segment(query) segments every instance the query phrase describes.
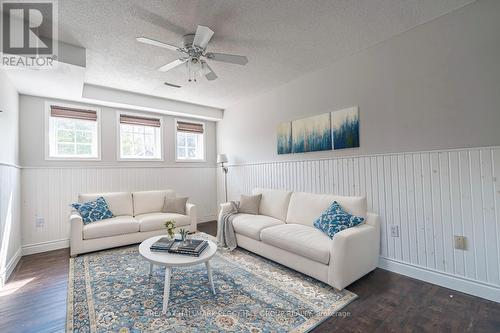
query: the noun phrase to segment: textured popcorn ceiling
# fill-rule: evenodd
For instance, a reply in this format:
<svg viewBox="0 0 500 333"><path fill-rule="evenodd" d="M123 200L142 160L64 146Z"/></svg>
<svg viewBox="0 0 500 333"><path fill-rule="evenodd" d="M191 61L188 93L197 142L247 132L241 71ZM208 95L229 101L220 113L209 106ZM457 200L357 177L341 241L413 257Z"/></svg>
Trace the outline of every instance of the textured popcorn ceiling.
<svg viewBox="0 0 500 333"><path fill-rule="evenodd" d="M242 98L284 83L308 72L322 68L342 57L359 51L471 2L471 0L283 0L210 0L201 1L181 0L177 1L89 0L59 0L60 40L87 48L87 69L85 75L85 82L201 104L225 108ZM159 73L157 68L178 58L176 52L137 43L135 37L144 36L179 45L183 34L194 32L198 24L206 25L216 32L209 46L209 51L247 55L250 62L244 67L211 61L211 65L219 77L216 81L201 80L195 84L187 84L185 70L182 66L168 73ZM164 81L182 85L181 89L163 86Z"/></svg>

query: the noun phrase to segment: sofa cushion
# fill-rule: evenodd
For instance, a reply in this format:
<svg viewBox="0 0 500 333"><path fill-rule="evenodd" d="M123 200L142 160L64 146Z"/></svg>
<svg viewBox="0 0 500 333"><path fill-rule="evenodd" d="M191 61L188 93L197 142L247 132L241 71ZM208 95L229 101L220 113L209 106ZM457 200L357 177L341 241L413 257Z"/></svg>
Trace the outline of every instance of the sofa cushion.
<svg viewBox="0 0 500 333"><path fill-rule="evenodd" d="M171 197L169 196L164 198L164 205L162 208L162 212L165 213L175 213L179 214L186 215L186 205L188 198L189 197Z"/></svg>
<svg viewBox="0 0 500 333"><path fill-rule="evenodd" d="M147 213L145 214L138 215L134 217L139 221L140 225L140 231L142 232L158 230L165 229L166 233L165 222L171 220L175 221L175 227L185 226L190 224L190 216L173 213Z"/></svg>
<svg viewBox="0 0 500 333"><path fill-rule="evenodd" d="M114 216L133 216L132 194L128 192L111 192L109 193L102 193L84 194L80 194L78 198L78 202L86 202L95 200L99 197L103 197L106 201L110 210Z"/></svg>
<svg viewBox="0 0 500 333"><path fill-rule="evenodd" d="M240 213L257 215L259 214L259 210L260 202L262 197L261 193L256 195L251 195L249 196L245 195L241 195L239 208L238 210Z"/></svg>
<svg viewBox="0 0 500 333"><path fill-rule="evenodd" d="M78 211L82 218L83 223L86 224L106 219L112 218L113 216L112 212L110 211L106 201L103 197L100 197L95 200L81 203L73 203L71 206Z"/></svg>
<svg viewBox="0 0 500 333"><path fill-rule="evenodd" d="M238 214L234 216L232 221L234 230L235 232L251 238L256 240L260 240L260 234L263 229L273 226L284 224L284 222L274 218L267 216L263 215L243 214Z"/></svg>
<svg viewBox="0 0 500 333"><path fill-rule="evenodd" d="M263 189L257 188L252 191L254 195L257 194L262 194L262 197L260 201L259 214L268 216L284 221L286 220L287 212L289 204L290 197L292 192L288 191L269 189Z"/></svg>
<svg viewBox="0 0 500 333"><path fill-rule="evenodd" d="M313 226L313 222L336 200L344 209L347 212L354 215L366 218L367 214L367 202L366 197L357 197L341 196L307 193L299 192L295 192L291 195L286 222L289 223L296 223L309 226Z"/></svg>
<svg viewBox="0 0 500 333"><path fill-rule="evenodd" d="M313 260L324 264L328 264L330 259L330 250L332 246L332 240L322 232L313 227L297 224L284 224L263 229L260 235L262 242Z"/></svg>
<svg viewBox="0 0 500 333"><path fill-rule="evenodd" d="M321 214L313 223L314 227L321 231L331 238L337 233L341 231L358 225L362 223L365 219L362 217L355 216L346 212L335 200L326 211Z"/></svg>
<svg viewBox="0 0 500 333"><path fill-rule="evenodd" d="M137 232L139 231L139 222L131 216L118 216L115 217L96 222L91 223L83 226L83 239L90 239L106 237Z"/></svg>
<svg viewBox="0 0 500 333"><path fill-rule="evenodd" d="M165 197L175 197L176 195L173 190L161 190L159 191L146 191L132 192L133 202L134 216L147 213L162 212Z"/></svg>

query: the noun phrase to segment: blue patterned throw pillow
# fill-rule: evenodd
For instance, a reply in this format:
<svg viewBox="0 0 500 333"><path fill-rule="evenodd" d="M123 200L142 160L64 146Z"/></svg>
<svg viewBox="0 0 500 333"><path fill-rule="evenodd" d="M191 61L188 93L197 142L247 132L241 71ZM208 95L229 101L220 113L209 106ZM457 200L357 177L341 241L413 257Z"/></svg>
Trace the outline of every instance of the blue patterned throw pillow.
<svg viewBox="0 0 500 333"><path fill-rule="evenodd" d="M341 231L355 226L360 224L364 221L364 217L358 217L348 213L338 204L335 200L321 215L313 223L314 227L320 230L326 234L331 238L337 233Z"/></svg>
<svg viewBox="0 0 500 333"><path fill-rule="evenodd" d="M109 218L113 217L112 213L109 209L108 205L106 201L103 197L98 197L95 201L91 201L83 203L75 203L70 205L79 212L82 217L83 221L85 225L89 223Z"/></svg>

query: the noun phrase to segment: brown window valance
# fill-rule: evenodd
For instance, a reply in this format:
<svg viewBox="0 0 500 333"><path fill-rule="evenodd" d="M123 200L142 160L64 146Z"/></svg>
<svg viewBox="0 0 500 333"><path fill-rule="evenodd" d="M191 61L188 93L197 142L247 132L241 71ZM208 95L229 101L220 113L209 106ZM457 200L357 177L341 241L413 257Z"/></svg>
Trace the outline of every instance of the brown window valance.
<svg viewBox="0 0 500 333"><path fill-rule="evenodd" d="M153 118L121 114L120 117L120 123L123 124L138 125L156 127L161 127L161 123L159 118Z"/></svg>
<svg viewBox="0 0 500 333"><path fill-rule="evenodd" d="M203 133L204 131L203 124L195 123L183 122L179 121L178 123L177 121L177 131L183 132L196 133Z"/></svg>
<svg viewBox="0 0 500 333"><path fill-rule="evenodd" d="M51 117L60 117L65 118L78 119L96 121L97 119L97 112L94 110L76 109L78 108L63 107L55 105L51 105Z"/></svg>

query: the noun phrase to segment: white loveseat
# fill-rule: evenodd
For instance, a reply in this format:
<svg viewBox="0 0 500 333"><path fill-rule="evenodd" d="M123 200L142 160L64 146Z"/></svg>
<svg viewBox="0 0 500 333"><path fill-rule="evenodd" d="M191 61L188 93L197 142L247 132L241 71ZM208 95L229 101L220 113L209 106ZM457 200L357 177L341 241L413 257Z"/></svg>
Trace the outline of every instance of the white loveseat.
<svg viewBox="0 0 500 333"><path fill-rule="evenodd" d="M71 227L70 248L71 257L83 253L137 243L156 235L166 234L164 223L168 220L174 220L177 229L184 228L194 232L197 224L196 205L186 203L186 215L171 213L162 213L165 197L176 197L174 190L164 190L160 191L121 192L109 193L79 194L78 202L92 201L101 196L106 200L114 217L84 225L80 214L76 211L72 212L70 218Z"/></svg>
<svg viewBox="0 0 500 333"><path fill-rule="evenodd" d="M380 242L380 223L378 215L367 212L367 204L366 197L349 197L295 192L265 189L255 189L252 194L262 194L259 209L259 215L243 214L237 214L232 221L235 232L238 246L265 257L324 282L338 289L342 289L353 282L376 268L378 263ZM314 221L335 199L345 210L357 216L362 216L367 219L363 224L339 232L331 239L312 225ZM228 202L221 205L220 214L224 214L232 208Z"/></svg>

